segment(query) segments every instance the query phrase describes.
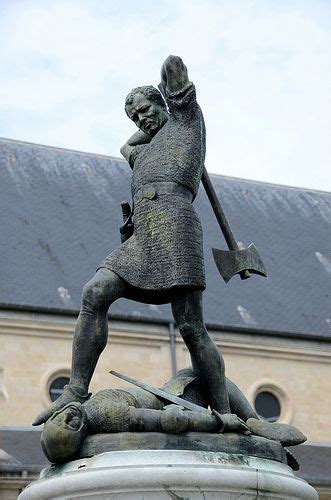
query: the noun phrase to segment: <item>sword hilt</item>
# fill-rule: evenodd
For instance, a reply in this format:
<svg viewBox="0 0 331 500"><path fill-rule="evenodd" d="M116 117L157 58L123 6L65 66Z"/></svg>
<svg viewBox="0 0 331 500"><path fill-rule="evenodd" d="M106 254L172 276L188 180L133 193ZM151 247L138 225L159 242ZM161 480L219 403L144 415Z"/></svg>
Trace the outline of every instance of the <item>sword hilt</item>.
<svg viewBox="0 0 331 500"><path fill-rule="evenodd" d="M121 204L122 215L123 219L123 223L126 223L127 221L131 215L131 209L130 204L126 201L122 201Z"/></svg>

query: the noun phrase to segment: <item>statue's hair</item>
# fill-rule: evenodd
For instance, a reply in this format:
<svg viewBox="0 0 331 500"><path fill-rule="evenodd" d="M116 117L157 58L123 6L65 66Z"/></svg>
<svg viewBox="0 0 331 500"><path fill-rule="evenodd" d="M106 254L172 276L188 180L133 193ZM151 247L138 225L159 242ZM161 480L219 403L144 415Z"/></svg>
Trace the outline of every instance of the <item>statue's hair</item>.
<svg viewBox="0 0 331 500"><path fill-rule="evenodd" d="M148 86L142 86L132 89L125 99L125 110L127 115L129 116L128 112L127 111L127 106L131 105L136 94L142 94L148 99L158 104L165 110L167 109L166 104L160 92L154 87L150 85Z"/></svg>

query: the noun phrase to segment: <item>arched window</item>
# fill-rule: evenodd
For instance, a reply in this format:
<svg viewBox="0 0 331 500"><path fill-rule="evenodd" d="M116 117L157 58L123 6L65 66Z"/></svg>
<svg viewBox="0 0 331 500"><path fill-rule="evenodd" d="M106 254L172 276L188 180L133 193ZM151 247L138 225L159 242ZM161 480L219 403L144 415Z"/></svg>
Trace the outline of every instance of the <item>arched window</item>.
<svg viewBox="0 0 331 500"><path fill-rule="evenodd" d="M51 382L51 383L49 387L49 394L51 401L55 401L63 392L64 386L68 384L69 382L69 377L61 376L56 378Z"/></svg>
<svg viewBox="0 0 331 500"><path fill-rule="evenodd" d="M291 424L294 416L294 411L293 402L291 401L286 389L277 382L269 379L259 379L248 388L247 395L248 399L254 408L259 417L271 422L276 422Z"/></svg>
<svg viewBox="0 0 331 500"><path fill-rule="evenodd" d="M281 414L281 404L279 400L276 395L268 391L261 391L256 395L254 403L255 409L259 416L266 420L270 422L276 422L279 418Z"/></svg>

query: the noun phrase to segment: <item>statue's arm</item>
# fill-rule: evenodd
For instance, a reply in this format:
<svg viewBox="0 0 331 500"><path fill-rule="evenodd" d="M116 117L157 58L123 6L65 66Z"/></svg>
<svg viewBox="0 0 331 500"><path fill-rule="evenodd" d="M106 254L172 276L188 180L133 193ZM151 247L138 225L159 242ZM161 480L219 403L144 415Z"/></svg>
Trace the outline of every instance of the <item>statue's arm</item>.
<svg viewBox="0 0 331 500"><path fill-rule="evenodd" d="M170 55L164 62L161 69L161 82L159 88L164 96L167 98L171 98L183 93L190 87L194 84L189 81L187 69L181 58L178 56Z"/></svg>
<svg viewBox="0 0 331 500"><path fill-rule="evenodd" d="M147 144L151 141L151 137L146 134L140 130L136 131L121 148L120 151L124 158L129 162L131 154L135 146L140 145Z"/></svg>

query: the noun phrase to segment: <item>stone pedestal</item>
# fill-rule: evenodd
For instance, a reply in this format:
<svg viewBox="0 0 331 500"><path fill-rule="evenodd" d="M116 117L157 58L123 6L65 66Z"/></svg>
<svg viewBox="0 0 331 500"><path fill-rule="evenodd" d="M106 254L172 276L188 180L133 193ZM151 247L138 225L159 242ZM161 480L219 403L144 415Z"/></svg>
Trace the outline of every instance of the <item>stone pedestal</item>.
<svg viewBox="0 0 331 500"><path fill-rule="evenodd" d="M283 499L318 499L317 493L308 483L294 476L292 469L283 463L258 457L220 452L180 450L132 450L105 452L90 458L83 458L58 466L54 466L44 470L41 475L41 479L30 484L19 496L19 500L75 499L164 500L174 499L191 500L205 500L249 498Z"/></svg>

